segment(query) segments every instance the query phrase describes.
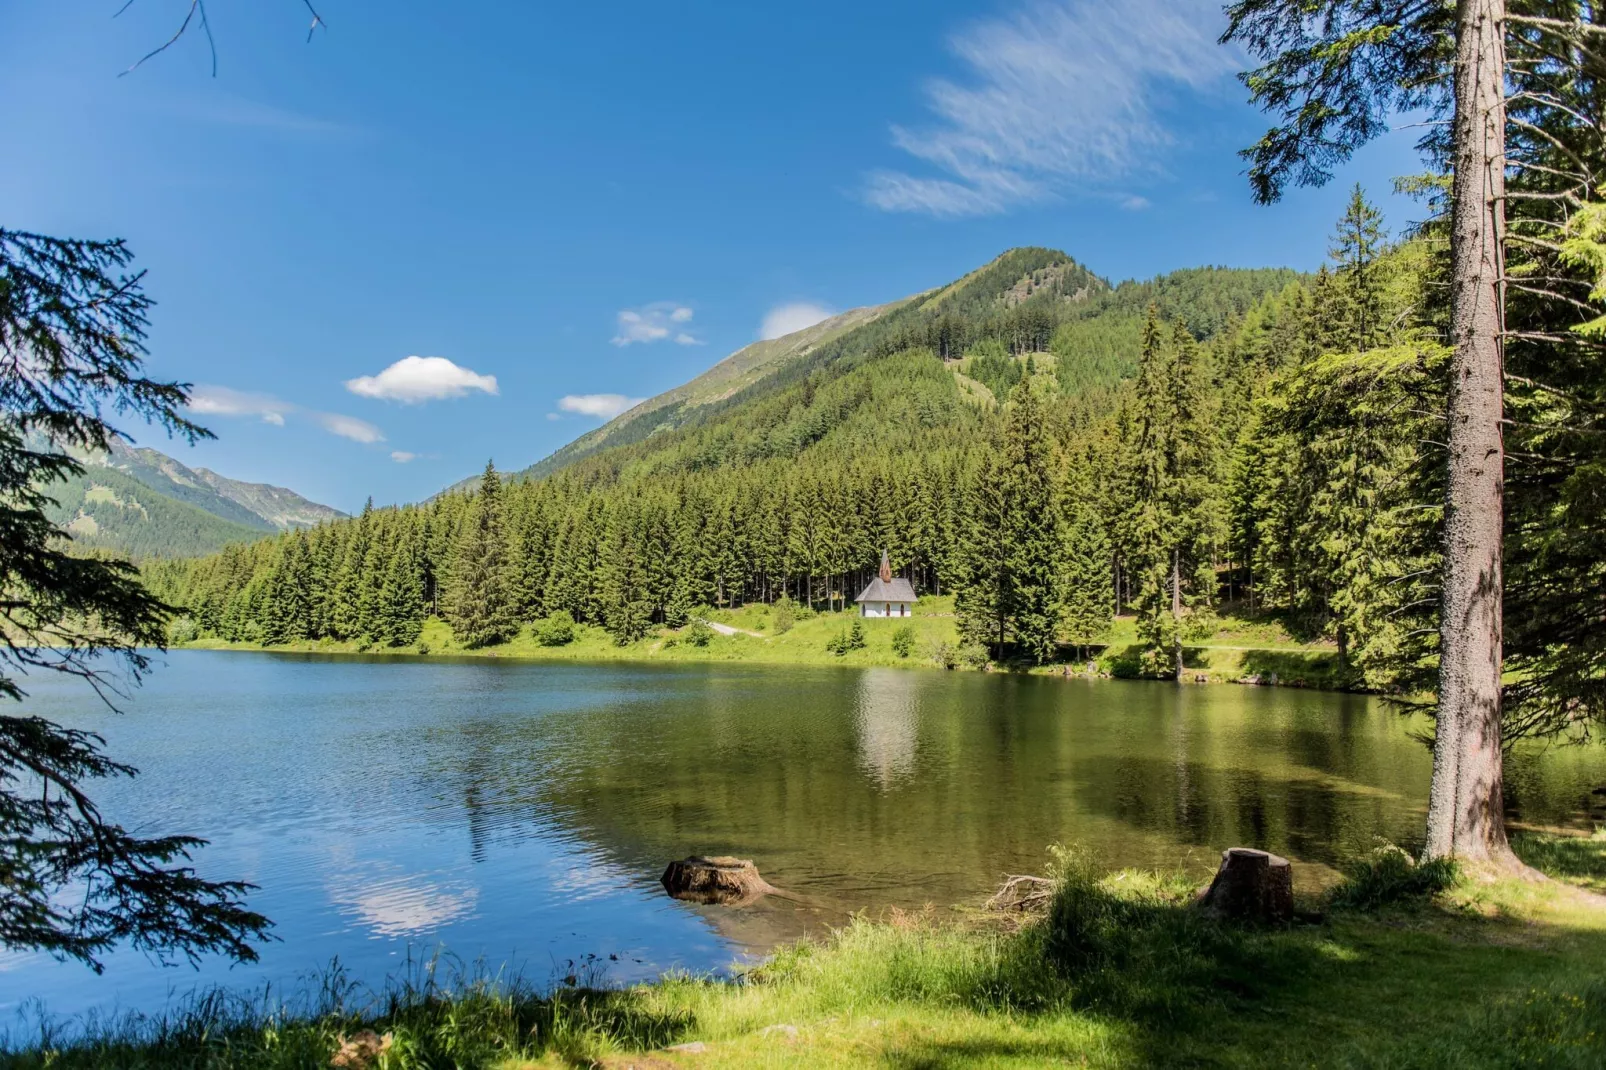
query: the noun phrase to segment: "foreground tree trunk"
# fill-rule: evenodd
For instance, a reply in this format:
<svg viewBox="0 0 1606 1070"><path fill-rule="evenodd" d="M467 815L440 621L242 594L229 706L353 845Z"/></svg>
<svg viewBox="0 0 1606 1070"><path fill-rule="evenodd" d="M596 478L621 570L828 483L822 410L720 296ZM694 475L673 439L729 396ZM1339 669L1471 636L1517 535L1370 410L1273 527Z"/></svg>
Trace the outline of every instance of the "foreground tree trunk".
<svg viewBox="0 0 1606 1070"><path fill-rule="evenodd" d="M1503 823L1501 730L1503 455L1502 427L1505 114L1503 85L1505 0L1460 0L1457 14L1452 225L1452 362L1448 414L1448 461L1438 714L1426 847L1427 857L1511 860Z"/></svg>

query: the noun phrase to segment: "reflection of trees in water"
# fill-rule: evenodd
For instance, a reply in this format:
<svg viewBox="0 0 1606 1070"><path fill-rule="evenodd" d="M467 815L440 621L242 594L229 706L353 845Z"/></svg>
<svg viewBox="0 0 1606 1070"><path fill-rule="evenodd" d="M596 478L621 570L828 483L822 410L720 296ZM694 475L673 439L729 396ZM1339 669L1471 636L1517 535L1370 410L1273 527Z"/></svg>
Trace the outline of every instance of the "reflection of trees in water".
<svg viewBox="0 0 1606 1070"><path fill-rule="evenodd" d="M522 837L560 837L608 860L648 888L668 859L697 851L751 856L776 885L854 907L955 901L984 895L1004 872L1040 868L1051 842L1081 842L1109 865L1173 865L1210 858L1225 845L1251 844L1322 862L1370 845L1372 836L1410 834L1426 783L1427 757L1391 714L1356 699L1310 694L885 670L864 672L708 670L666 675L664 690L605 705L537 717L505 717L461 722L448 753L433 755L432 776L464 807L476 855Z"/></svg>
<svg viewBox="0 0 1606 1070"><path fill-rule="evenodd" d="M914 774L919 731L918 682L913 671L892 669L867 670L859 680L855 720L859 744L859 761L866 773L886 792Z"/></svg>

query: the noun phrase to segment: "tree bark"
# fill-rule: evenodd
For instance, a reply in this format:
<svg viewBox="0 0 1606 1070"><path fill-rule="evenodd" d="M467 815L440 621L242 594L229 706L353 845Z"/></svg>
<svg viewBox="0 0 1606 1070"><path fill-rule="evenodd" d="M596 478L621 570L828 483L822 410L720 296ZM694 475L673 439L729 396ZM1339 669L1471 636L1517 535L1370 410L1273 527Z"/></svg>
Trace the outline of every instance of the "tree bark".
<svg viewBox="0 0 1606 1070"><path fill-rule="evenodd" d="M1510 861L1503 820L1501 729L1503 457L1503 316L1505 120L1503 80L1505 0L1459 0L1457 16L1452 223L1452 360L1448 410L1448 459L1438 713L1425 855Z"/></svg>

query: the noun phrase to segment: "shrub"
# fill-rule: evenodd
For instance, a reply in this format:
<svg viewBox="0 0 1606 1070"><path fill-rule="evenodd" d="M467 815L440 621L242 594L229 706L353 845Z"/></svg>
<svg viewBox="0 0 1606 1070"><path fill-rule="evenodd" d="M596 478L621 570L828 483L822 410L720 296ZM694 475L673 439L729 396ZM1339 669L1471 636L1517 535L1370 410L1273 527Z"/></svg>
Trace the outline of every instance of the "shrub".
<svg viewBox="0 0 1606 1070"><path fill-rule="evenodd" d="M691 645L700 648L706 648L716 633L707 623L701 620L695 620L686 628L682 638Z"/></svg>
<svg viewBox="0 0 1606 1070"><path fill-rule="evenodd" d="M915 641L915 633L912 626L906 624L897 629L893 634L891 644L893 650L899 658L908 658L914 649Z"/></svg>
<svg viewBox="0 0 1606 1070"><path fill-rule="evenodd" d="M775 603L772 623L774 635L784 634L793 627L797 619L797 606L789 597L784 596Z"/></svg>
<svg viewBox="0 0 1606 1070"><path fill-rule="evenodd" d="M866 645L865 633L861 621L856 617L849 628L839 632L828 640L826 644L826 650L838 656L844 656L853 650L863 649Z"/></svg>
<svg viewBox="0 0 1606 1070"><path fill-rule="evenodd" d="M927 657L935 664L949 670L957 668L959 663L957 649L951 644L943 640L934 640L927 646Z"/></svg>
<svg viewBox="0 0 1606 1070"><path fill-rule="evenodd" d="M427 642L419 642L417 645L417 653L420 655L428 655L431 648Z"/></svg>
<svg viewBox="0 0 1606 1070"><path fill-rule="evenodd" d="M1449 859L1438 859L1419 863L1408 853L1395 845L1386 845L1345 867L1346 877L1329 895L1328 904L1333 910L1373 911L1389 905L1425 900L1452 887L1460 875L1455 862Z"/></svg>
<svg viewBox="0 0 1606 1070"><path fill-rule="evenodd" d="M982 669L991 661L987 648L983 644L971 642L961 645L957 652L957 660L959 664L972 669Z"/></svg>
<svg viewBox="0 0 1606 1070"><path fill-rule="evenodd" d="M548 647L562 646L572 641L575 637L575 622L570 612L566 610L558 610L536 624L533 635L540 645Z"/></svg>
<svg viewBox="0 0 1606 1070"><path fill-rule="evenodd" d="M168 627L168 643L175 646L194 641L200 637L200 630L198 625L192 617L186 615L174 619Z"/></svg>

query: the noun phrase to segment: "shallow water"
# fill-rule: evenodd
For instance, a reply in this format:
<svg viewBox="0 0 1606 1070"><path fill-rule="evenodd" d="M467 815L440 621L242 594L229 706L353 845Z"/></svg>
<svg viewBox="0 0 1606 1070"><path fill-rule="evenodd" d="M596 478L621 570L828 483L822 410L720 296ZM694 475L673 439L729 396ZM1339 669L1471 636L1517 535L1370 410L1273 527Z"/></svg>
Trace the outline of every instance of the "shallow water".
<svg viewBox="0 0 1606 1070"><path fill-rule="evenodd" d="M1332 879L1332 866L1382 840L1408 841L1420 834L1431 762L1413 727L1370 698L1295 691L908 671L517 663L490 659L372 659L175 651L117 716L70 681L31 680L33 711L104 734L112 754L141 768L140 778L96 788L109 816L149 832L188 832L213 841L198 857L202 873L257 883L251 904L278 924L257 965L163 968L130 951L109 956L105 975L36 955L0 954L0 1016L43 1007L55 1014L157 1009L197 986L296 988L337 958L357 980L376 985L408 961L440 951L542 981L570 973L569 961L596 954L616 981L649 976L672 967L708 971L863 910L979 902L1007 873L1042 872L1048 843L1081 843L1104 865L1183 868L1205 877L1226 845L1262 846L1295 859L1300 883ZM1588 824L1592 787L1606 782L1606 751L1532 748L1510 760L1507 791L1516 818L1543 824ZM741 910L693 907L666 899L656 881L667 861L692 852L751 856L770 882L801 897Z"/></svg>

